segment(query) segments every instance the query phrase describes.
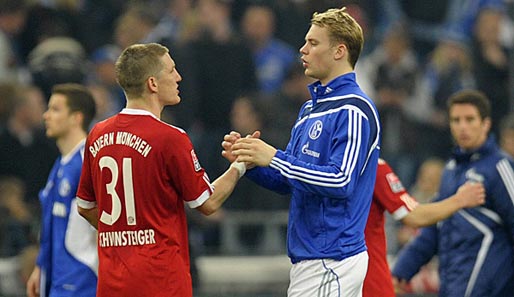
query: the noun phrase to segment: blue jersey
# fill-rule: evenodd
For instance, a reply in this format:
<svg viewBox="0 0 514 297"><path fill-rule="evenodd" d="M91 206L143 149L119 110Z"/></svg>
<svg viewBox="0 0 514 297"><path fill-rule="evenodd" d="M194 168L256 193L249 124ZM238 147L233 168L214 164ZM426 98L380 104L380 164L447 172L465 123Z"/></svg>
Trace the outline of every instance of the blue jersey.
<svg viewBox="0 0 514 297"><path fill-rule="evenodd" d="M374 104L361 90L355 80L354 72L339 76L324 87L319 81L309 86L312 98L303 105L298 118L291 132L291 138L285 151L278 150L269 167L257 167L247 172L248 177L266 188L284 194L291 193L287 242L288 254L293 263L310 259L328 259L341 260L365 251L364 231L372 198L378 161L380 128L378 115Z"/></svg>
<svg viewBox="0 0 514 297"><path fill-rule="evenodd" d="M96 296L96 290L98 259L96 247L96 230L83 218L78 214L76 200L76 193L80 177L84 151L84 140L68 155L57 159L51 171L46 185L39 195L42 208L42 223L40 245L40 250L37 260L37 265L41 268L42 296L71 297L81 297Z"/></svg>
<svg viewBox="0 0 514 297"><path fill-rule="evenodd" d="M483 183L486 190L486 202L484 206L460 210L452 216L434 226L423 228L419 236L401 252L392 273L397 277L408 280L437 253L439 257L440 296L457 297L463 296L470 297L477 296L499 297L514 296L514 181L513 160L499 149L491 136L484 145L476 151L468 153L457 150L447 164L443 173L438 200L453 195L461 185L468 181Z"/></svg>

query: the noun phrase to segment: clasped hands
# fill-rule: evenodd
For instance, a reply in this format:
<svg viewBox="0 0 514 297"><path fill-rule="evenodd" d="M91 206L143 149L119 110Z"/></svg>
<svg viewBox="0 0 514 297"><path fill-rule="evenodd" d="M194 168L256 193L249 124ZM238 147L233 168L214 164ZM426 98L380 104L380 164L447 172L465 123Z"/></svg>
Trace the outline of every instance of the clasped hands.
<svg viewBox="0 0 514 297"><path fill-rule="evenodd" d="M261 131L256 131L251 134L243 138L239 132L231 131L230 133L225 135L222 144L223 149L222 156L232 163L236 161L245 163L247 170L256 166L260 166L264 167L270 164L277 151L277 149L260 139Z"/></svg>

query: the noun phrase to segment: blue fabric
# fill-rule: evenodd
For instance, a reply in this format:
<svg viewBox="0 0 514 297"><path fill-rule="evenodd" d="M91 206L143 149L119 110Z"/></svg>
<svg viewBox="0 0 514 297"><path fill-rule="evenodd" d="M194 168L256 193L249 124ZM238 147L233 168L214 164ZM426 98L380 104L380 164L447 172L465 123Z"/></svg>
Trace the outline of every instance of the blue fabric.
<svg viewBox="0 0 514 297"><path fill-rule="evenodd" d="M324 87L318 82L309 86L313 98L301 107L298 119L291 132L291 139L285 151L278 150L269 167L259 167L248 171L246 176L265 187L280 193L291 193L287 243L289 256L293 263L308 259L327 259L341 260L365 251L364 231L373 192L379 151L379 139L380 131L378 115L374 104L360 89L355 80L354 72L339 76Z"/></svg>
<svg viewBox="0 0 514 297"><path fill-rule="evenodd" d="M74 256L74 252L67 247L65 242L70 233L79 231L70 229L69 219L71 212L77 212L76 205L71 203L75 198L82 168L84 143L81 148L76 151L70 159L63 162L62 157L57 159L51 171L45 188L40 192L39 197L42 208L42 226L40 242L40 250L37 260L37 264L41 269L46 278L45 286L47 291L41 296L78 296L83 297L96 296L97 275L87 264L81 262ZM78 235L86 238L85 234ZM84 218L82 223L87 224Z"/></svg>
<svg viewBox="0 0 514 297"><path fill-rule="evenodd" d="M399 278L409 280L435 255L439 255L440 296L487 296L492 297L513 296L514 285L514 182L513 161L498 148L492 136L480 149L472 152L466 152L456 149L452 157L447 164L443 174L439 194L436 200L441 200L454 194L461 185L468 181L482 182L486 189L486 203L481 207L461 210L449 218L434 226L423 228L419 236L400 253L392 273Z"/></svg>

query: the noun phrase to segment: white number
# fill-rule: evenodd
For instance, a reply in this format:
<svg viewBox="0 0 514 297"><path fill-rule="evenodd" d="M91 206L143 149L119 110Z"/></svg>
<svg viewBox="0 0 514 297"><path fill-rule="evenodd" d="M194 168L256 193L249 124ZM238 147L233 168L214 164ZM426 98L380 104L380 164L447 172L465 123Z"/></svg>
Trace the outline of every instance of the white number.
<svg viewBox="0 0 514 297"><path fill-rule="evenodd" d="M108 225L113 225L119 218L121 214L121 201L118 194L115 189L118 178L118 165L115 159L109 156L105 156L100 159L99 163L100 169L106 168L111 171L112 179L110 183L106 184L107 193L112 197L112 209L110 214L105 211L102 211L100 221ZM131 158L124 158L122 166L122 174L125 197L125 208L127 216L127 225L136 225L136 218L134 196L132 170L132 162Z"/></svg>

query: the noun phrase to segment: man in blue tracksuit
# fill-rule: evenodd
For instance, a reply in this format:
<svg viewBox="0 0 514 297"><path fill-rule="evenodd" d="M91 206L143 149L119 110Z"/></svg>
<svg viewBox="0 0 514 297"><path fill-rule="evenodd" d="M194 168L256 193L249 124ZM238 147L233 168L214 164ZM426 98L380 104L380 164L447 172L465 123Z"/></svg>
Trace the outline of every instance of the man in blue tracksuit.
<svg viewBox="0 0 514 297"><path fill-rule="evenodd" d="M482 93L475 91L461 91L450 97L448 105L450 128L457 147L444 170L437 200L443 199L455 193L458 187L468 181L483 183L486 190L486 202L484 206L461 210L449 218L431 227L423 228L419 236L401 251L392 273L400 287L413 277L435 254L439 255L440 296L456 297L465 296L509 297L514 296L514 181L513 160L499 149L492 136L488 136L491 125L489 101Z"/></svg>
<svg viewBox="0 0 514 297"><path fill-rule="evenodd" d="M262 186L280 193L291 193L287 243L289 256L293 264L288 297L307 296L362 296L362 284L366 273L368 259L364 237L364 230L369 211L375 179L379 150L380 129L378 115L374 104L361 90L357 84L353 70L363 43L361 28L342 8L314 14L303 46L300 50L306 75L318 79L309 88L312 98L303 105L291 133L291 138L285 151L278 150L258 139L259 133L254 133L253 137L242 138L236 131L225 136L223 145L225 157L252 164L258 166L246 172L249 178Z"/></svg>
<svg viewBox="0 0 514 297"><path fill-rule="evenodd" d="M39 196L42 212L40 247L35 267L27 283L27 297L33 297L96 297L97 273L98 261L96 231L88 222L79 215L75 197L81 173L84 153L85 140L89 126L95 115L96 108L92 94L84 86L76 84L58 84L53 87L47 110L43 115L45 122L47 136L56 140L61 156L56 160L48 178L45 188L41 191Z"/></svg>

